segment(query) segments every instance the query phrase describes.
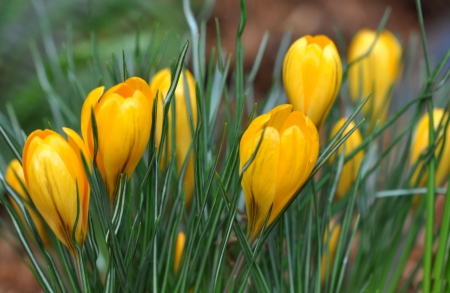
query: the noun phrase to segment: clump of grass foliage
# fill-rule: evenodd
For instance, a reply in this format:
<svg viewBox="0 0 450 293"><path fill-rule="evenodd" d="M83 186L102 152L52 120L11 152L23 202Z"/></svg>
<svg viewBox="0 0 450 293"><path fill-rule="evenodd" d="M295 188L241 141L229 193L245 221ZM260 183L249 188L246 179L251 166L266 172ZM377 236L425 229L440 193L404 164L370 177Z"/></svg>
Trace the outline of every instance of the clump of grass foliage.
<svg viewBox="0 0 450 293"><path fill-rule="evenodd" d="M81 260L80 276L67 250L48 229L51 245L44 245L22 200L6 183L2 172L0 178L6 191L18 205L27 222L22 221L6 195L0 196L0 201L9 214L13 228L4 219L0 219L4 233L16 238L26 252L28 265L45 292L231 292L407 292L420 269L423 273L422 281L413 289L425 292L449 292L450 260L448 253L450 217L449 191L434 184L436 164L447 164L434 155L438 137L432 129L427 153L412 168L407 161L415 126L422 115L436 106L447 109L450 101L447 94L449 70L443 72L450 57L450 51L432 68L430 62L419 0L416 0L421 31L425 77L419 91L384 123L370 130L360 110L370 96L355 104L349 103L346 79L349 64L344 63L343 85L337 100L321 130L321 150L312 176L271 226L265 228L252 245L247 241L245 207L238 169L240 137L252 119L286 100L281 78L282 59L291 41L289 32L282 39L272 74L272 85L264 100L256 101L253 95L254 80L264 56L268 35L263 38L251 71L245 73L243 64L245 47L241 38L247 19L245 0L240 0L241 14L233 56L222 49L219 24L216 20L216 45L207 56L205 50L206 26L204 21L197 23L187 1L182 2L191 33L171 63L172 78L177 81L184 68L189 68L195 76L199 123L194 132L192 150L195 155L195 192L190 209L184 207L185 194L172 160L165 162L165 167L160 168L163 151L155 148L155 135L153 129L147 150L130 181L122 180L116 206L111 210L102 180L97 169L90 177L91 199L88 236L80 253ZM139 76L148 82L161 66L168 38L157 38L155 31L145 38L138 28L133 51L107 59L99 51L94 31L92 31L90 72L79 72L75 65L71 37L57 57L45 59L34 45L31 49L38 76L53 115L46 124L36 123L39 128L49 127L58 132L64 125L79 130L79 114L86 95L94 87L119 83L131 76ZM22 131L12 110L8 116L0 112L0 131L15 157L20 160L26 134ZM355 184L343 198L334 202L334 196L343 165L362 149L366 153ZM334 261L326 263L328 274L321 282L322 257L329 249L323 235L328 232L332 217L342 224ZM349 155L341 154L329 165L328 159L357 127L362 131L364 139L361 145ZM423 255L409 275L404 276L405 267L422 228L426 229ZM447 192L442 220L438 230L434 229L435 196ZM180 230L187 236L179 269L174 271L175 241ZM332 125L341 117L341 106L350 114L348 121L334 139L328 139ZM419 178L427 172L427 186L418 188L411 178L417 166L424 166ZM339 138L350 121L356 121L356 127L343 137ZM389 14L387 10L378 28L378 34L385 27ZM422 193L418 207L413 209L413 196ZM402 99L401 89L395 91L393 99ZM406 69L412 58L405 56ZM165 115L172 110L166 102ZM1 157L5 163L13 158Z"/></svg>

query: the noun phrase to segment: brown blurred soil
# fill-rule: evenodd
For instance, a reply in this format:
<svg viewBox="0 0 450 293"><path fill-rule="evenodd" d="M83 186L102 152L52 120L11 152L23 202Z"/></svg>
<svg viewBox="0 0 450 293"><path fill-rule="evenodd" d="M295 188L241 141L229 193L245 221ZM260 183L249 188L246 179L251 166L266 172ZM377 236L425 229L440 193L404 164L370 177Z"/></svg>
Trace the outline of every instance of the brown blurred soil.
<svg viewBox="0 0 450 293"><path fill-rule="evenodd" d="M18 292L22 293L43 292L31 271L25 263L26 255L20 247L19 243L12 239L7 239L11 241L11 244L0 236L0 293L13 293ZM0 207L0 215L3 219L7 219L8 217L3 207ZM14 248L10 245L14 245Z"/></svg>

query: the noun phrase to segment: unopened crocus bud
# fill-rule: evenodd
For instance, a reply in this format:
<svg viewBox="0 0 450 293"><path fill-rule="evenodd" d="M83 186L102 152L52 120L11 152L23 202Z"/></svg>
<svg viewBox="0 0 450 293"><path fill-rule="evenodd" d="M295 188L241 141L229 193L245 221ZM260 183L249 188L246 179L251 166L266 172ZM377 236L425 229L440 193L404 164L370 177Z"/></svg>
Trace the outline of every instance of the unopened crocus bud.
<svg viewBox="0 0 450 293"><path fill-rule="evenodd" d="M194 152L191 148L192 141L192 137L190 125L190 119L192 119L194 131L197 125L197 108L195 86L195 81L189 70L182 72L178 81L173 98L175 103L175 127L172 126L173 121L172 114L172 110L168 110L168 130L166 140L167 144L168 154L172 154L174 145L176 145L176 167L179 174L186 160L188 160L187 167L183 180L186 190L185 203L188 208L192 200L192 196L194 191ZM158 146L160 145L163 122L163 102L167 97L168 91L171 85L171 73L169 69L164 69L155 74L150 84L151 89L155 92L159 91L156 136L156 141ZM172 141L172 129L175 128L175 142Z"/></svg>
<svg viewBox="0 0 450 293"><path fill-rule="evenodd" d="M330 222L329 229L325 230L323 240L324 254L323 252L321 263L321 282L324 283L327 275L332 269L339 241L341 229L341 226L334 217ZM328 264L328 271L327 268L327 262ZM330 235L331 232L331 237Z"/></svg>
<svg viewBox="0 0 450 293"><path fill-rule="evenodd" d="M341 174L336 191L335 200L342 198L353 185L358 175L359 169L364 157L364 152L365 151L361 150L353 156L348 162L346 162L342 168ZM356 148L360 146L363 140L360 130L356 129L338 149L336 154L340 155L345 147L345 156L346 156L353 152ZM343 127L347 120L347 118L342 118L333 126L331 133L331 138L337 135L340 129ZM355 123L351 121L343 132L341 137L345 136L351 129L355 127ZM330 163L337 157L333 154L329 160Z"/></svg>
<svg viewBox="0 0 450 293"><path fill-rule="evenodd" d="M64 129L69 138L69 142L59 134L51 130L37 130L30 134L26 140L22 156L24 176L30 197L41 215L60 241L65 245L72 254L76 252L72 237L72 232L78 216L78 221L75 230L75 238L79 245L82 245L86 236L88 225L88 212L90 193L90 188L81 157L88 153L83 143L77 144L83 140L77 134L69 129Z"/></svg>
<svg viewBox="0 0 450 293"><path fill-rule="evenodd" d="M349 45L348 58L349 67L348 72L349 89L351 98L355 102L359 99L364 99L372 92L372 96L363 108L365 115L369 116L371 128L379 118L382 124L386 119L392 94L392 89L400 74L401 68L402 47L394 35L387 30L383 30L377 38L376 31L365 29L361 29L354 37Z"/></svg>
<svg viewBox="0 0 450 293"><path fill-rule="evenodd" d="M31 204L27 194L26 185L22 166L18 160L14 158L10 163L7 168L5 174L5 179L8 185L19 195L31 217L42 240L45 244L49 243L45 227L41 219L31 206ZM16 202L12 198L11 200L12 206L21 218L24 223L25 221L24 217L22 214Z"/></svg>
<svg viewBox="0 0 450 293"><path fill-rule="evenodd" d="M433 120L436 142L438 142L435 152L436 159L440 156L435 175L435 184L438 185L442 184L449 174L450 170L450 127L445 128L448 120L448 113L443 110L445 109L438 108L433 109ZM420 156L424 154L429 144L429 132L430 120L427 112L419 121L415 131L412 143L410 159L410 166L415 165L418 161ZM419 180L418 177L422 170L423 162L421 162L417 167L411 179L411 184L420 187L425 186L427 178L427 171Z"/></svg>
<svg viewBox="0 0 450 293"><path fill-rule="evenodd" d="M177 237L175 245L174 264L174 271L177 273L180 267L180 264L182 260L185 242L186 241L186 237L184 233L183 232L179 232Z"/></svg>
<svg viewBox="0 0 450 293"><path fill-rule="evenodd" d="M108 90L105 94L104 87L97 88L90 92L83 105L81 116L81 127L83 138L87 146L92 161L94 156L94 147L93 126L91 118L92 110L94 114L98 134L96 162L105 184L111 203L115 202L119 187L121 174L126 174L129 179L142 156L148 143L152 123L151 116L154 95L145 81L137 77L132 77Z"/></svg>
<svg viewBox="0 0 450 293"><path fill-rule="evenodd" d="M294 111L299 111L310 118L318 129L322 126L336 98L340 88L342 79L342 66L340 57L337 49L334 43L327 37L323 35L311 36L307 35L299 39L293 43L286 54L283 65L283 82L289 101L294 107Z"/></svg>
<svg viewBox="0 0 450 293"><path fill-rule="evenodd" d="M317 129L309 118L299 111L292 111L292 105L285 104L275 108L268 113L260 116L253 120L241 138L239 151L240 157L240 173L244 172L242 179L242 186L245 198L248 221L248 236L251 242L258 236L267 218L271 206L273 205L268 225L272 223L298 189L302 187L310 175L317 160L319 148L319 139ZM244 171L243 168L250 162L250 166ZM255 157L250 161L255 152Z"/></svg>

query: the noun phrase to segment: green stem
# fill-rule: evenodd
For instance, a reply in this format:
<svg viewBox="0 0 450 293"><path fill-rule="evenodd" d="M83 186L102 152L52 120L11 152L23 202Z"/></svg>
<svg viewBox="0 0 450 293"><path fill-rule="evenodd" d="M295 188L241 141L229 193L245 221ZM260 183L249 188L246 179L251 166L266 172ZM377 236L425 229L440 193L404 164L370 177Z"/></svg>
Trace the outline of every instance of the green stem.
<svg viewBox="0 0 450 293"><path fill-rule="evenodd" d="M423 291L425 293L429 293L431 288L431 274L432 258L434 226L434 207L435 185L435 173L436 161L434 151L431 154L428 164L427 192L426 197L426 222L425 241L424 262ZM435 145L434 144L435 139L434 136L433 107L433 103L430 97L428 103L429 125L429 146Z"/></svg>
<svg viewBox="0 0 450 293"><path fill-rule="evenodd" d="M434 270L434 285L433 292L436 293L441 292L442 288L443 274L443 265L445 258L445 250L448 238L450 226L450 188L447 188L447 191L445 199L444 214L442 220L440 233L439 238L438 250L435 263Z"/></svg>

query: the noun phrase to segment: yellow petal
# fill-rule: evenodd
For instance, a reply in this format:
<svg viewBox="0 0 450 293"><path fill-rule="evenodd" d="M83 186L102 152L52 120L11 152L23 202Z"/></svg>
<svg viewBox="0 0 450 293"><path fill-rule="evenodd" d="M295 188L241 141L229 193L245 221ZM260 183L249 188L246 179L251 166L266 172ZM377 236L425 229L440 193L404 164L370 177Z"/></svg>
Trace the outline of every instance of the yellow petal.
<svg viewBox="0 0 450 293"><path fill-rule="evenodd" d="M306 168L307 155L306 150L306 141L304 135L298 126L294 125L289 127L282 132L281 139L280 152L278 170L278 175L276 193L273 202L273 206L269 223L272 223L284 207L303 183L301 180Z"/></svg>
<svg viewBox="0 0 450 293"><path fill-rule="evenodd" d="M85 175L78 157L74 150L70 146L59 134L49 130L41 131L39 130L32 133L27 140L24 149L23 158L25 158L24 163L24 173L30 196L38 211L39 211L55 234L68 248L73 254L75 250L72 240L72 230L77 214L77 191L80 199L80 217L76 230L76 238L80 245L83 243L86 234L87 226L87 209L89 202L89 187L85 188L87 184Z"/></svg>
<svg viewBox="0 0 450 293"><path fill-rule="evenodd" d="M282 128L292 111L292 105L287 104L283 104L276 107L267 113L268 114L270 115L270 120L268 121L266 126L275 128L277 131L281 132Z"/></svg>
<svg viewBox="0 0 450 293"><path fill-rule="evenodd" d="M184 248L185 243L186 239L185 233L181 232L179 232L177 237L175 245L174 262L174 271L177 273L180 267L180 263L182 259Z"/></svg>
<svg viewBox="0 0 450 293"><path fill-rule="evenodd" d="M92 128L92 124L91 117L92 109L96 106L104 91L104 86L95 89L90 92L83 104L81 115L81 130L84 141L88 149L90 157L92 161L94 154L94 142Z"/></svg>
<svg viewBox="0 0 450 293"><path fill-rule="evenodd" d="M306 36L294 42L287 53L283 65L283 81L289 101L294 106L294 110L302 112L310 118L319 129L324 121L333 104L341 85L342 77L342 67L340 58L337 49L331 40L327 36L320 35L318 36Z"/></svg>
<svg viewBox="0 0 450 293"><path fill-rule="evenodd" d="M95 115L98 126L98 158L97 165L104 167L100 168L112 201L115 197L118 187L121 173L127 173L129 179L133 171L144 152L150 135L151 123L151 119L150 106L147 98L140 91L135 91L133 96L125 99L117 94L113 93L103 97L95 109Z"/></svg>
<svg viewBox="0 0 450 293"><path fill-rule="evenodd" d="M259 234L267 217L276 192L277 174L280 151L280 139L278 131L270 126L264 129L264 135L256 156L244 173L242 179L242 185L244 192L248 218L248 234L251 241ZM241 161L245 158L250 158L255 151L260 141L263 130L260 130L257 134L253 136L253 141L246 144L244 148L240 148Z"/></svg>

